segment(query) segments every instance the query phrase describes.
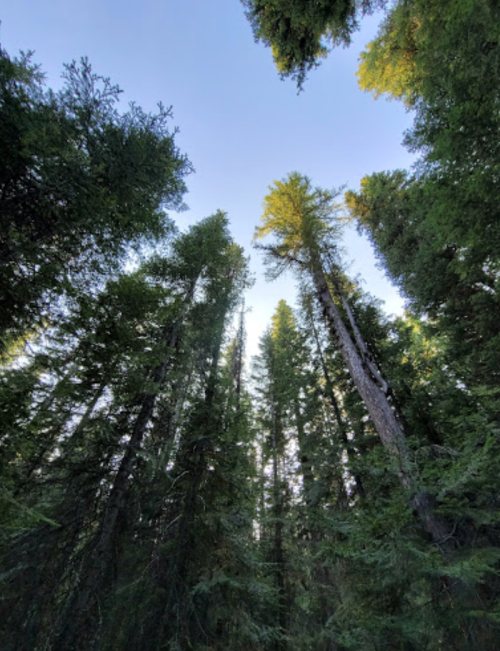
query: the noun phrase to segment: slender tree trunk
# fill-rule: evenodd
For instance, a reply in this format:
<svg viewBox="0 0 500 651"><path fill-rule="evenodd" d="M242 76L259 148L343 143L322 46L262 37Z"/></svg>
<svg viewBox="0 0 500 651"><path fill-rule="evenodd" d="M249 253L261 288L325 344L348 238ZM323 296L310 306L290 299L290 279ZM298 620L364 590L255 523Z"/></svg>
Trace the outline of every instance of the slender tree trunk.
<svg viewBox="0 0 500 651"><path fill-rule="evenodd" d="M74 431L71 440L78 441L82 436L89 422L93 412L99 400L103 394L106 386L106 382L104 380L98 387L93 397L81 419Z"/></svg>
<svg viewBox="0 0 500 651"><path fill-rule="evenodd" d="M274 526L273 553L274 569L278 594L278 623L280 631L280 636L276 641L275 647L276 651L286 651L287 645L285 638L288 626L287 609L287 603L285 583L285 562L283 546L283 508L278 461L278 421L273 409L273 430L272 434L273 458L273 508Z"/></svg>
<svg viewBox="0 0 500 651"><path fill-rule="evenodd" d="M161 457L164 467L167 467L174 455L176 440L177 429L188 391L189 384L192 380L193 370L193 364L191 359L188 369L184 369L182 376L174 384L171 391L172 399L160 412L156 423L151 432L151 438L155 445L158 457Z"/></svg>
<svg viewBox="0 0 500 651"><path fill-rule="evenodd" d="M348 437L346 424L343 418L333 389L333 385L324 356L322 352L316 328L313 321L311 319L312 328L318 354L326 385L326 392L334 413L340 435L341 441L345 447L348 461L351 461L357 454L352 442ZM356 490L360 498L365 498L366 496L361 476L357 473L353 475L356 486Z"/></svg>
<svg viewBox="0 0 500 651"><path fill-rule="evenodd" d="M236 402L236 409L238 413L240 410L242 374L243 366L244 338L244 304L243 304L240 315L240 320L231 367L232 376L235 384Z"/></svg>
<svg viewBox="0 0 500 651"><path fill-rule="evenodd" d="M314 475L312 471L310 457L307 448L307 437L304 428L304 424L297 395L294 401L294 410L295 422L297 430L297 434L299 450L299 458L303 483L303 492L305 496L306 505L312 505L311 502L310 494L315 482Z"/></svg>
<svg viewBox="0 0 500 651"><path fill-rule="evenodd" d="M388 383L382 375L382 373L373 360L366 343L357 325L351 308L343 293L338 288L337 290L351 326L355 341L358 347L362 359L368 370L375 380L382 391L386 396L390 396L390 388Z"/></svg>
<svg viewBox="0 0 500 651"><path fill-rule="evenodd" d="M200 488L205 478L207 467L206 451L210 449L214 432L214 425L212 421L213 407L217 389L217 371L223 337L223 319L212 351L210 369L205 388L204 405L205 405L204 416L195 426L196 440L186 440L179 465L179 474L189 473L191 480L182 505L182 509L177 527L177 534L174 548L165 560L165 568L162 578L166 586L163 611L159 618L158 627L151 637L157 648L161 648L167 634L176 635L172 622L176 620L175 611L181 612L183 599L181 595L186 590L189 565L189 559L193 544L193 525L197 513ZM189 628L188 614L184 612L184 619L180 623L185 629ZM190 647L192 642L188 640Z"/></svg>
<svg viewBox="0 0 500 651"><path fill-rule="evenodd" d="M141 409L136 419L125 453L115 477L98 532L90 550L81 568L81 578L66 614L64 625L55 650L87 651L93 648L99 624L96 611L100 596L109 578L109 572L116 549L119 517L126 505L126 494L138 452L148 424L152 416L157 396L157 392L148 394L143 398ZM180 331L193 296L196 281L193 280L186 295L180 317L176 321L170 333L163 362L155 370L153 380L158 389L162 386L171 360L172 352L176 346Z"/></svg>

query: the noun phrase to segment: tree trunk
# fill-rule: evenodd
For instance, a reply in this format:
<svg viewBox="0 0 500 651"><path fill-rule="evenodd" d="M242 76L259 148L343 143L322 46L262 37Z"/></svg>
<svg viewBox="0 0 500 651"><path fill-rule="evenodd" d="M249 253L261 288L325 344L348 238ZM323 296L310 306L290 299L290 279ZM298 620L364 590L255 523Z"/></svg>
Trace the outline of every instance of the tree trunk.
<svg viewBox="0 0 500 651"><path fill-rule="evenodd" d="M311 323L317 350L326 385L326 392L334 413L337 423L341 441L345 447L348 461L351 461L356 455L356 451L351 440L347 436L347 427L342 416L338 403L333 390L333 383L330 376L325 359L322 352L316 328L313 321ZM357 492L360 498L365 498L366 496L361 476L357 473L353 475Z"/></svg>
<svg viewBox="0 0 500 651"><path fill-rule="evenodd" d="M278 434L277 430L278 426L278 420L275 416L273 407L272 441L273 465L273 507L274 527L273 552L274 572L278 594L278 614L279 636L276 641L275 646L276 651L286 651L287 647L285 636L287 632L288 625L287 610L287 599L285 583L285 562L283 546L283 506L278 463Z"/></svg>
<svg viewBox="0 0 500 651"><path fill-rule="evenodd" d="M102 591L109 577L109 571L117 544L117 536L119 517L126 505L126 494L138 452L148 424L152 416L157 396L157 391L144 396L141 409L137 417L124 455L114 480L97 535L93 542L92 547L82 565L80 582L76 587L65 617L65 623L55 649L70 649L74 651L88 651L93 648L99 624L96 611ZM181 313L171 330L163 362L155 370L153 379L159 390L162 386L170 363L172 352L176 346L181 327L193 296L196 281L193 280L186 295Z"/></svg>
<svg viewBox="0 0 500 651"><path fill-rule="evenodd" d="M336 341L347 368L365 405L384 446L397 465L397 473L404 488L412 493L412 505L421 519L425 529L436 544L448 539L449 529L443 521L434 514L430 497L423 492L418 490L415 477L411 467L410 454L406 444L404 432L387 398L384 384L380 383L381 374L378 370L374 376L370 371L370 367L365 364L343 321L331 293L319 258L313 266L313 275L318 297L330 326L330 330Z"/></svg>
<svg viewBox="0 0 500 651"><path fill-rule="evenodd" d="M206 409L193 428L197 439L188 438L181 447L178 471L178 477L188 473L191 479L188 490L182 503L175 538L175 545L163 562L164 569L158 573L160 587L165 588L163 612L158 617L158 625L150 637L151 648L160 649L166 638L176 634L175 629L177 625L189 630L189 621L186 608L182 623L175 616L175 611L183 612L183 594L189 584L188 577L190 555L196 542L193 528L199 509L199 494L206 476L207 466L206 452L211 448L216 426L212 420L213 408L217 390L217 372L223 338L223 320L221 320L221 326L212 350L210 369L205 387L204 404ZM191 640L185 642L191 647Z"/></svg>
<svg viewBox="0 0 500 651"><path fill-rule="evenodd" d="M309 453L307 449L307 437L304 429L304 425L298 398L296 395L293 404L299 451L299 459L301 470L303 485L303 493L305 497L306 505L311 506L311 499L310 494L315 482L314 474L312 470L311 462Z"/></svg>
<svg viewBox="0 0 500 651"><path fill-rule="evenodd" d="M320 302L330 326L330 330L336 340L343 359L384 445L398 465L398 473L404 486L409 489L412 485L409 455L402 429L378 382L368 371L349 333L333 300L322 267L314 268L314 280Z"/></svg>

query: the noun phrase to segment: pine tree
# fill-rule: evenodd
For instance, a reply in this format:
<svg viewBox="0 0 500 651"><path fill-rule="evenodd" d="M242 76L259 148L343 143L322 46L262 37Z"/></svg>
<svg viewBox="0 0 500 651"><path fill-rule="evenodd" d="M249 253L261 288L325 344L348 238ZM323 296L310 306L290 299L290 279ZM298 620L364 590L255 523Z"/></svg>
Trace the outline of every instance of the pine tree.
<svg viewBox="0 0 500 651"><path fill-rule="evenodd" d="M148 114L135 104L122 115L117 109L121 90L106 79L95 74L87 60L67 65L64 72L65 85L58 94L44 89L42 72L26 57L12 60L4 50L0 50L0 135L3 145L0 173L0 297L1 305L0 332L2 352L11 340L48 322L58 297L70 298L80 290L103 285L103 277L119 267L127 249L166 235L172 227L164 209L179 207L185 189L184 178L191 165L175 146L175 131L170 131L171 110L160 106L157 114Z"/></svg>
<svg viewBox="0 0 500 651"><path fill-rule="evenodd" d="M126 543L146 512L154 507L139 486L150 487L151 471L164 470L155 479L162 484L185 485L173 505L186 531L191 529L197 508L197 488L208 479L211 436L220 436L218 408L219 358L228 317L245 283L245 262L240 249L230 241L225 216L220 212L178 238L168 259L151 261L139 272L109 284L107 291L93 299L84 296L74 318L65 321L52 337L59 356L46 349L36 354L32 365L6 371L6 399L11 398L12 377L19 378L17 391L23 393L27 411L9 416L6 438L14 463L10 463L11 502L24 500L23 512L37 525L23 532L22 522L11 522L15 534L12 543L5 539L4 578L8 585L3 622L12 649L27 644L34 650L51 644L56 648L92 648L106 630L106 617L114 602L114 586L121 578ZM162 401L174 398L183 418L182 429L161 426ZM183 587L187 549L180 538L176 554L169 560ZM154 623L161 640L164 618L160 616ZM33 371L45 363L45 374L33 379ZM187 472L193 478L188 487L181 481ZM152 540L163 537L155 528L151 533ZM50 425L42 446L37 442ZM56 414L47 423L49 406ZM35 448L30 442L31 429L34 433ZM164 432L174 440L161 440ZM142 628L140 608L136 620ZM192 383L187 393L185 379ZM199 446L208 446L200 456Z"/></svg>
<svg viewBox="0 0 500 651"><path fill-rule="evenodd" d="M412 483L410 463L402 429L388 400L389 387L367 352L365 344L352 317L349 307L343 296L340 276L334 276L332 290L325 273L322 257L335 232L328 222L335 210L332 193L312 188L309 180L294 172L284 182L277 182L265 200L264 223L256 232L258 239L272 233L279 238L277 245L266 247L270 260L276 259L281 268L287 265L294 265L310 274L320 303L328 320L331 333L337 344L352 378L365 403L381 439L393 458L403 485L409 489ZM334 299L335 294L342 303L354 332L352 338Z"/></svg>
<svg viewBox="0 0 500 651"><path fill-rule="evenodd" d="M265 45L271 47L276 66L282 78L290 76L297 81L297 86L301 88L309 71L318 65L318 60L326 56L328 51L326 43L336 46L350 44L352 32L357 29L360 17L370 12L379 5L384 5L383 0L365 0L359 3L352 0L302 0L298 2L287 0L275 0L271 2L264 0L242 0L246 15L252 27L255 39L263 41Z"/></svg>

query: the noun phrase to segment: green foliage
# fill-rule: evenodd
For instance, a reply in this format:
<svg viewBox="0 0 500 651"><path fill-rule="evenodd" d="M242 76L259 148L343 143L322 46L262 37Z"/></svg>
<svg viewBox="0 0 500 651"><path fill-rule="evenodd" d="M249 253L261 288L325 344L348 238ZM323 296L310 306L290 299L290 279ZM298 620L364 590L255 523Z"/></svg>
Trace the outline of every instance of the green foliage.
<svg viewBox="0 0 500 651"><path fill-rule="evenodd" d="M439 328L449 336L450 361L467 382L496 385L498 362L498 334L495 316L498 310L497 245L490 228L483 232L477 222L466 221L466 217L470 217L467 203L460 205L454 213L449 212L462 192L456 185L452 194L449 181L437 182L433 175L428 178L418 179L400 171L390 173L379 173L363 179L360 193L346 192L346 202L352 217L356 219L359 229L368 235L384 268L409 298L416 309L439 321Z"/></svg>
<svg viewBox="0 0 500 651"><path fill-rule="evenodd" d="M397 4L384 23L380 34L363 57L361 80L365 88L402 97L415 109L415 125L406 137L407 147L422 154L414 176L400 172L374 175L363 181L361 192L347 197L351 212L374 243L383 265L419 309L439 319L440 327L450 335L450 356L463 371L468 383L497 385L498 339L495 321L498 310L498 257L499 253L498 220L498 132L499 98L497 90L489 82L499 74L499 17L497 3L481 0L460 3L415 0ZM405 91L405 63L411 63Z"/></svg>
<svg viewBox="0 0 500 651"><path fill-rule="evenodd" d="M301 88L309 71L318 65L318 60L327 55L327 44L336 45L346 45L350 42L352 32L357 29L359 16L370 12L376 7L385 3L374 0L363 0L359 3L352 0L242 0L256 40L261 40L266 45L271 47L277 68L282 77L291 76Z"/></svg>
<svg viewBox="0 0 500 651"><path fill-rule="evenodd" d="M290 267L312 270L317 263L319 257L324 250L328 250L330 255L335 255L340 228L338 219L339 205L335 202L336 194L327 190L313 187L310 179L294 171L281 181L275 181L264 201L264 211L261 217L262 225L256 228L254 241L270 235L274 236L276 244L259 247L265 252L268 265L268 274L272 277L279 275L285 268Z"/></svg>
<svg viewBox="0 0 500 651"><path fill-rule="evenodd" d="M417 114L406 143L423 154L415 172L376 173L363 180L360 191L346 193L347 209L373 243L381 264L407 296L411 310L391 323L341 268L339 212L334 193L313 187L309 179L295 172L270 187L256 239L274 237L264 249L273 276L292 266L300 282L300 309L295 312L282 300L261 342L252 395L245 385L243 308L235 336L230 326L249 282L246 257L230 236L227 216L220 211L181 234L175 233L163 209L179 206L189 165L176 149L167 110L149 116L134 106L125 114L118 113L118 89L92 72L87 61L66 67L66 87L58 94L45 91L41 73L28 56L15 60L0 52L0 134L5 150L0 167L1 338L0 397L0 636L6 651L165 649L288 651L416 651L495 651L499 645L499 477L498 192L498 91L490 82L498 77L498 6L491 0L404 0L394 4L362 59L360 77L365 89L403 99ZM244 1L257 38L272 46L280 72L301 84L330 44L347 43L357 21L374 3ZM413 482L400 482L392 449L384 445L345 348L350 342L365 381L376 381L389 409L405 430L404 449ZM169 235L160 255L152 254L135 272L118 273L130 245ZM425 519L443 524L437 536Z"/></svg>
<svg viewBox="0 0 500 651"><path fill-rule="evenodd" d="M246 260L229 235L227 217L219 211L172 241L168 257L148 260L138 271L111 279L100 292L75 297L62 321L47 331L33 353L18 367L4 368L0 405L6 416L2 433L5 464L2 480L8 492L0 510L6 535L0 540L2 634L9 650L27 645L34 650L57 645L83 649L93 639L99 648L113 650L135 646L145 649L166 645L183 648L229 648L242 642L257 649L274 635L262 619L272 592L260 573L261 564L252 542L255 497L253 436L249 400L242 383L242 362L220 363L226 330L248 280ZM233 348L242 355L244 334L242 325Z"/></svg>
<svg viewBox="0 0 500 651"><path fill-rule="evenodd" d="M407 2L401 2L396 4L381 24L378 36L367 45L367 50L361 53L359 68L357 74L359 81L360 89L371 92L376 99L385 93L390 97L396 99L401 99L409 106L414 104L419 94L420 86L416 58L419 50L420 18L415 13L415 3Z"/></svg>
<svg viewBox="0 0 500 651"><path fill-rule="evenodd" d="M0 213L1 305L0 336L8 338L46 321L51 311L50 302L62 294L74 292L76 287L102 281L102 276L118 266L128 246L163 236L169 231L170 223L163 210L168 207L179 207L185 188L183 178L191 170L187 159L179 153L169 126L171 111L160 106L157 114L147 114L134 104L122 115L117 109L120 90L108 80L95 74L86 59L66 66L64 75L65 85L58 94L45 90L42 75L28 57L13 59L2 49L0 55L0 137L4 146L0 171L1 209Z"/></svg>

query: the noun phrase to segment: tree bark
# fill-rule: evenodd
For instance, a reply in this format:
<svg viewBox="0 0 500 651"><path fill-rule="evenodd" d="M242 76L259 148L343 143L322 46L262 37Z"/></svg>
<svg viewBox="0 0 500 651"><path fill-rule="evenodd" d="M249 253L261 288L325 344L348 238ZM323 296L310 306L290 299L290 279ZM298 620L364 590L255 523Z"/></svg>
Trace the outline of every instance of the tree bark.
<svg viewBox="0 0 500 651"><path fill-rule="evenodd" d="M345 364L365 405L384 446L397 465L397 473L402 484L412 495L411 503L419 516L425 529L435 543L439 544L449 538L449 528L443 520L436 516L429 496L418 489L416 479L412 470L409 451L407 447L403 430L390 404L379 380L380 371L374 376L363 360L344 323L331 294L320 260L314 260L312 271L318 298L322 306L332 334L336 340Z"/></svg>
<svg viewBox="0 0 500 651"><path fill-rule="evenodd" d="M317 264L314 270L314 280L319 299L330 327L330 331L334 335L347 368L366 407L383 444L397 463L398 467L398 473L405 488L409 488L412 484L409 457L403 431L377 380L369 374L364 366L363 361L346 327L331 295L325 275L321 267Z"/></svg>
<svg viewBox="0 0 500 651"><path fill-rule="evenodd" d="M342 416L338 403L333 390L333 384L321 348L316 328L313 322L311 323L318 354L325 381L327 396L332 406L337 423L341 441L345 447L348 461L351 461L356 455L356 451L352 441L348 438L347 431L347 427ZM361 476L357 473L353 475L356 486L356 490L360 498L364 499L366 496Z"/></svg>

